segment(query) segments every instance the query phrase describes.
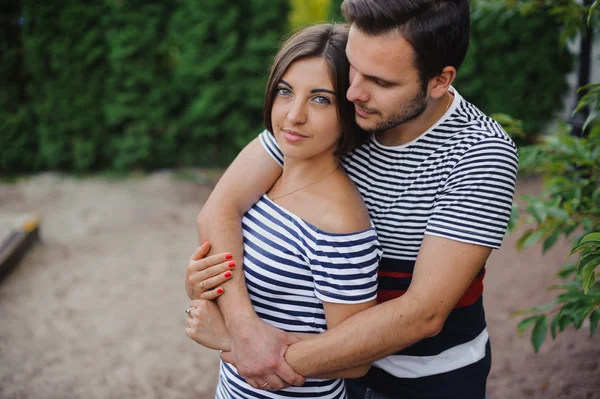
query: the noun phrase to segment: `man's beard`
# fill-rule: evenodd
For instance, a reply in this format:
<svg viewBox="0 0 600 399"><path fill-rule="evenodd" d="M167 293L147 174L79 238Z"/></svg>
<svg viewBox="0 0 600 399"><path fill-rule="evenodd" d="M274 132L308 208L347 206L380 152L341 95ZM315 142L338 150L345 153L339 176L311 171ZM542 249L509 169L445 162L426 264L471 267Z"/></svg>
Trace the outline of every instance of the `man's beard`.
<svg viewBox="0 0 600 399"><path fill-rule="evenodd" d="M416 95L400 112L393 114L387 118L377 123L376 126L371 128L367 127L361 127L365 131L369 133L374 133L389 130L415 119L422 115L426 110L428 105L427 101L428 97L426 88L422 87ZM359 108L363 109L368 112L372 112L382 116L379 110L374 109L372 110L357 104Z"/></svg>

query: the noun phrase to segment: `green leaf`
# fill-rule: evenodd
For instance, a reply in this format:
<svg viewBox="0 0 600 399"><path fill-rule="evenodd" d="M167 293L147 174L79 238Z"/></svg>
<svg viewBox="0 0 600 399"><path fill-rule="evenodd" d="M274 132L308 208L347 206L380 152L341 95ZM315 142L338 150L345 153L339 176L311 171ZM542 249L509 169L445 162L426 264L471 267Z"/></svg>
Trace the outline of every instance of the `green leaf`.
<svg viewBox="0 0 600 399"><path fill-rule="evenodd" d="M587 117L582 127L582 131L585 131L593 120L598 116L599 112L596 110L592 110Z"/></svg>
<svg viewBox="0 0 600 399"><path fill-rule="evenodd" d="M557 331L559 327L559 317L557 316L555 316L551 323L550 328L551 336L553 340L555 339L557 335Z"/></svg>
<svg viewBox="0 0 600 399"><path fill-rule="evenodd" d="M559 324L558 322L560 332L564 331L568 325L572 323L573 319L573 317L569 314L561 314L559 317Z"/></svg>
<svg viewBox="0 0 600 399"><path fill-rule="evenodd" d="M576 272L577 269L575 265L571 264L567 264L563 266L563 267L555 276L561 279L566 279Z"/></svg>
<svg viewBox="0 0 600 399"><path fill-rule="evenodd" d="M520 215L519 209L517 205L513 204L512 206L511 213L507 228L507 231L513 231L519 219Z"/></svg>
<svg viewBox="0 0 600 399"><path fill-rule="evenodd" d="M540 230L536 231L530 230L522 235L517 241L516 245L519 250L527 248L531 246L541 240L545 234L545 232Z"/></svg>
<svg viewBox="0 0 600 399"><path fill-rule="evenodd" d="M538 319L543 316L537 315L535 315L522 320L517 325L517 331L520 336L530 327L535 323L536 323Z"/></svg>
<svg viewBox="0 0 600 399"><path fill-rule="evenodd" d="M600 246L600 232L594 232L596 233L592 233L588 234L581 239L580 243L583 243L593 241L597 241L598 243L599 248Z"/></svg>
<svg viewBox="0 0 600 399"><path fill-rule="evenodd" d="M587 295L591 287L594 285L595 281L595 274L594 270L597 265L591 263L582 269L581 275L582 285L582 286L584 294Z"/></svg>
<svg viewBox="0 0 600 399"><path fill-rule="evenodd" d="M542 305L533 307L526 309L517 311L511 314L511 317L519 316L521 315L533 313L540 313L545 312L551 309L557 305L557 301L556 299Z"/></svg>
<svg viewBox="0 0 600 399"><path fill-rule="evenodd" d="M572 251L569 253L568 257L570 257L575 253L579 251L583 250L587 248L592 248L600 246L600 241L588 241L586 242L578 245L574 247Z"/></svg>
<svg viewBox="0 0 600 399"><path fill-rule="evenodd" d="M553 218L557 219L561 221L566 222L568 221L570 217L568 213L564 210L560 208L558 208L555 204L555 207L548 208L548 215ZM560 200L560 198L557 199Z"/></svg>
<svg viewBox="0 0 600 399"><path fill-rule="evenodd" d="M600 320L600 309L596 309L591 313L589 317L590 319L590 333L592 337L595 333L598 323Z"/></svg>
<svg viewBox="0 0 600 399"><path fill-rule="evenodd" d="M591 26L592 18L593 14L595 10L598 6L600 0L595 0L591 6L590 7L587 19L587 22L588 26Z"/></svg>
<svg viewBox="0 0 600 399"><path fill-rule="evenodd" d="M592 308L592 307L588 305L589 306L584 306L578 309L573 315L574 321L573 323L576 330L578 330L583 324L585 320L587 315L591 312Z"/></svg>
<svg viewBox="0 0 600 399"><path fill-rule="evenodd" d="M538 318L536 322L532 331L531 338L535 353L537 353L545 340L547 335L548 325L547 317L545 315Z"/></svg>
<svg viewBox="0 0 600 399"><path fill-rule="evenodd" d="M577 274L580 276L584 268L591 264L597 267L600 262L600 253L593 252L591 253L584 253L579 260L577 264Z"/></svg>
<svg viewBox="0 0 600 399"><path fill-rule="evenodd" d="M543 244L542 253L544 254L555 245L560 236L561 232L558 230L556 230L548 236L544 241Z"/></svg>
<svg viewBox="0 0 600 399"><path fill-rule="evenodd" d="M545 219L547 218L548 214L547 208L545 204L544 203L540 201L536 201L535 203L529 205L528 208L529 213L534 217L538 224L542 224Z"/></svg>

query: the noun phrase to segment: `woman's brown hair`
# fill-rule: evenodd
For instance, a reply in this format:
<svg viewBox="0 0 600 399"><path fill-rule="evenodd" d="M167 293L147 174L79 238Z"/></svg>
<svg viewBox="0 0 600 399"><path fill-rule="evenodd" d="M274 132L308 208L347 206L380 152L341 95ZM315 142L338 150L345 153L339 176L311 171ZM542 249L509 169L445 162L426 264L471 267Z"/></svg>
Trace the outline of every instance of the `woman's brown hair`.
<svg viewBox="0 0 600 399"><path fill-rule="evenodd" d="M353 103L346 99L346 93L349 87L349 63L346 57L345 52L349 28L347 24L320 24L301 29L290 37L283 45L275 57L268 80L264 104L264 124L268 131L273 132L271 117L272 108L277 94L277 88L284 74L293 63L302 60L312 58L321 58L325 59L334 88L336 105L342 128L342 133L336 151L336 155L341 156L364 143L368 138L368 134L360 129L355 120L355 111Z"/></svg>

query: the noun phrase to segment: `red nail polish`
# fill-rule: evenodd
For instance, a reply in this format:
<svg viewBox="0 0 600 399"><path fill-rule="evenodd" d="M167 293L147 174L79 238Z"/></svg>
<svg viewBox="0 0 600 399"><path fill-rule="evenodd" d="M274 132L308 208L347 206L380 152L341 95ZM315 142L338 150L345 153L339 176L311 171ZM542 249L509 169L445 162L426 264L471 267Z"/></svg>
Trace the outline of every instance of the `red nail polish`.
<svg viewBox="0 0 600 399"><path fill-rule="evenodd" d="M235 261L232 261L228 264L229 268L234 268L236 266Z"/></svg>
<svg viewBox="0 0 600 399"><path fill-rule="evenodd" d="M229 272L227 272L223 275L227 278L231 277L232 276L231 272L227 271Z"/></svg>
<svg viewBox="0 0 600 399"><path fill-rule="evenodd" d="M223 293L223 289L222 288L218 288L217 291L218 294L222 294Z"/></svg>
<svg viewBox="0 0 600 399"><path fill-rule="evenodd" d="M230 254L228 254L224 257L228 260L229 260L233 258L234 257Z"/></svg>

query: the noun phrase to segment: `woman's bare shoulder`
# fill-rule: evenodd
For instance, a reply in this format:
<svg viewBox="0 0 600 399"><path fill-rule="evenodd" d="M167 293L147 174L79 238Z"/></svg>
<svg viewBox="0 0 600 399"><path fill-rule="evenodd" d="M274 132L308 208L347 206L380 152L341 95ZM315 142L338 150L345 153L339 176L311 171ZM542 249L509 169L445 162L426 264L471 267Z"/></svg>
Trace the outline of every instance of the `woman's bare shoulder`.
<svg viewBox="0 0 600 399"><path fill-rule="evenodd" d="M328 194L324 197L323 206L320 210L320 216L318 226L323 231L336 234L348 234L363 231L371 227L371 223L367 208L359 191L349 178L344 176L345 180L336 179L328 189Z"/></svg>

